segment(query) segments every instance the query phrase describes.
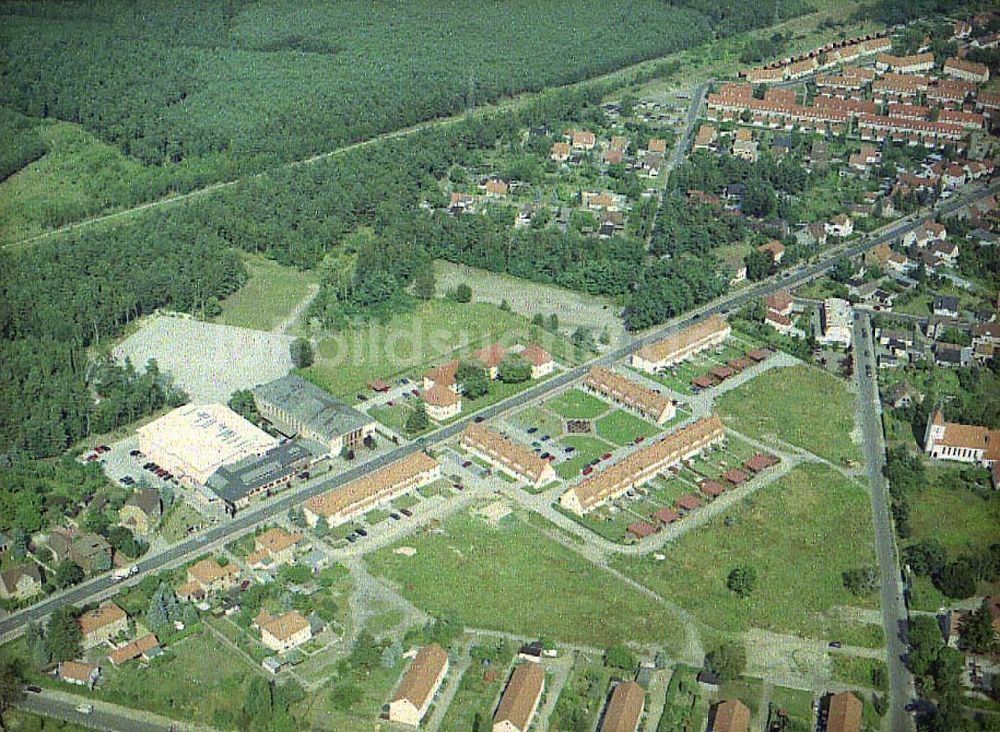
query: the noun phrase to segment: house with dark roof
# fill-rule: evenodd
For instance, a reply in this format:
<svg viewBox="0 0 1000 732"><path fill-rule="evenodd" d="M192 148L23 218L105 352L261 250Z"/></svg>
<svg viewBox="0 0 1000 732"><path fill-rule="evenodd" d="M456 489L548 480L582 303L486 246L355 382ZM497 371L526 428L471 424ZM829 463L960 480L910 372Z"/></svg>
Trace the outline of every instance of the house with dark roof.
<svg viewBox="0 0 1000 732"><path fill-rule="evenodd" d="M38 565L31 561L11 567L0 573L0 599L27 600L42 592L42 578Z"/></svg>
<svg viewBox="0 0 1000 732"><path fill-rule="evenodd" d="M159 521L162 514L162 503L158 491L151 488L140 488L128 497L119 512L119 524L139 536L146 536L153 530Z"/></svg>

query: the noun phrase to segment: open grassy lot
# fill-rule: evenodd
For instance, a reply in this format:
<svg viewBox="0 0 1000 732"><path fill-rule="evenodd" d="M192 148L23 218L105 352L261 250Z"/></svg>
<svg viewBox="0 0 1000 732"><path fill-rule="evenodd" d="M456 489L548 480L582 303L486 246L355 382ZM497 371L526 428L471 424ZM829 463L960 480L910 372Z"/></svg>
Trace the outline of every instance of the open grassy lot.
<svg viewBox="0 0 1000 732"><path fill-rule="evenodd" d="M759 711L763 682L759 679L742 677L737 680L722 684L718 692L718 700L735 698L743 702L750 709L752 717L756 715Z"/></svg>
<svg viewBox="0 0 1000 732"><path fill-rule="evenodd" d="M205 519L191 506L179 498L167 511L160 528L160 534L168 543L174 543L188 536L189 529L199 530L205 526Z"/></svg>
<svg viewBox="0 0 1000 732"><path fill-rule="evenodd" d="M936 539L953 555L983 549L995 541L1000 534L1000 495L993 492L981 494L965 488L948 486L940 479L945 475L959 473L960 467L930 467L928 475L928 486L922 490L910 493L910 523L913 540Z"/></svg>
<svg viewBox="0 0 1000 732"><path fill-rule="evenodd" d="M107 198L129 199L129 183L136 184L153 172L125 156L116 148L101 141L78 125L67 122L38 120L37 130L46 144L47 153L0 184L0 241L14 241L43 233L53 221L66 222L82 218L103 208Z"/></svg>
<svg viewBox="0 0 1000 732"><path fill-rule="evenodd" d="M732 633L756 626L778 632L797 632L810 637L827 638L831 625L822 613L837 605L874 605L875 597L858 599L844 588L841 575L845 570L872 565L873 555L868 495L859 487L825 466L806 464L763 489L725 516L719 516L695 531L688 532L666 549L668 561L658 563L649 558L619 558L613 565L655 591L690 610L708 625ZM743 600L726 588L726 576L737 565L752 565L758 574L757 591Z"/></svg>
<svg viewBox="0 0 1000 732"><path fill-rule="evenodd" d="M419 303L412 312L395 316L386 323L369 323L324 337L318 344L316 363L307 370L309 377L336 395L353 397L353 393L364 389L367 383L378 377L389 381L403 375L419 375L432 366L465 355L496 340L508 346L516 342L537 341L553 355L573 352L565 340L532 327L528 319L486 303L462 304L440 299Z"/></svg>
<svg viewBox="0 0 1000 732"><path fill-rule="evenodd" d="M608 443L594 437L583 435L568 435L559 440L563 445L575 447L575 451L570 458L554 466L557 474L564 479L569 479L577 476L588 463L608 452L612 452L615 448ZM601 467L595 466L595 470Z"/></svg>
<svg viewBox="0 0 1000 732"><path fill-rule="evenodd" d="M579 389L570 389L547 401L545 406L550 410L568 419L594 419L604 414L610 410L610 406L600 399Z"/></svg>
<svg viewBox="0 0 1000 732"><path fill-rule="evenodd" d="M397 584L408 599L429 613L453 615L469 625L604 647L619 641L676 643L681 631L674 617L660 605L591 564L524 522L510 522L502 529L493 529L465 513L446 519L442 532L407 538L404 543L417 549L416 556L408 558L393 554L393 546L369 556L370 569Z"/></svg>
<svg viewBox="0 0 1000 732"><path fill-rule="evenodd" d="M164 659L144 669L133 663L120 669L105 668L103 681L96 695L109 701L151 711L172 717L200 721L211 720L218 726L231 726L213 719L237 718L245 700L246 685L256 671L213 636L204 630L175 642Z"/></svg>
<svg viewBox="0 0 1000 732"><path fill-rule="evenodd" d="M598 436L618 446L622 446L632 442L639 436L648 437L659 434L660 430L658 426L626 411L618 409L597 420L595 424L595 429Z"/></svg>
<svg viewBox="0 0 1000 732"><path fill-rule="evenodd" d="M250 277L242 288L222 302L222 313L217 320L224 324L270 331L284 322L299 304L308 297L312 287L318 286L320 276L317 271L303 271L284 266L259 256L246 255L244 258Z"/></svg>
<svg viewBox="0 0 1000 732"><path fill-rule="evenodd" d="M788 368L772 369L722 396L717 403L718 410L728 424L740 431L759 438L772 435L839 464L849 461L861 462L861 453L851 436L854 426L854 396L844 381L817 368L803 365Z"/></svg>
<svg viewBox="0 0 1000 732"><path fill-rule="evenodd" d="M540 434L548 434L554 438L563 434L563 419L543 407L533 406L520 411L512 417L511 421L524 428L536 427Z"/></svg>
<svg viewBox="0 0 1000 732"><path fill-rule="evenodd" d="M829 655L831 662L833 678L844 683L885 691L887 690L888 671L884 661L831 653ZM877 675L879 683L875 685Z"/></svg>
<svg viewBox="0 0 1000 732"><path fill-rule="evenodd" d="M789 717L795 718L807 723L811 722L813 714L812 707L813 695L811 691L780 686L776 686L771 691L771 708L785 710Z"/></svg>

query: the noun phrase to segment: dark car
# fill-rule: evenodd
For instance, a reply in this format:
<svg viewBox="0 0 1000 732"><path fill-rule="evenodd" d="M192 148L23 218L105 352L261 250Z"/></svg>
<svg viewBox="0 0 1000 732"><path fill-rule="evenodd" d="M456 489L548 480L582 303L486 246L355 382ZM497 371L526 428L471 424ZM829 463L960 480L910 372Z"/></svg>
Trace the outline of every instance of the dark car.
<svg viewBox="0 0 1000 732"><path fill-rule="evenodd" d="M540 453L540 457L543 459L548 459L551 455L548 451Z"/></svg>
<svg viewBox="0 0 1000 732"><path fill-rule="evenodd" d="M134 449L130 450L129 455L132 457L137 457L141 455L142 453L137 449Z"/></svg>
<svg viewBox="0 0 1000 732"><path fill-rule="evenodd" d="M464 485L461 483L454 483L454 488L460 491L464 491Z"/></svg>
<svg viewBox="0 0 1000 732"><path fill-rule="evenodd" d="M471 461L467 460L462 463L462 468L467 468L471 467L472 463Z"/></svg>
<svg viewBox="0 0 1000 732"><path fill-rule="evenodd" d="M838 641L832 641L827 645L831 648L833 648L838 649L842 647L842 642Z"/></svg>
<svg viewBox="0 0 1000 732"><path fill-rule="evenodd" d="M550 435L546 434L540 438L540 441L545 442L551 440Z"/></svg>
<svg viewBox="0 0 1000 732"><path fill-rule="evenodd" d="M363 528L358 528L355 533L356 533L360 536L364 537L368 535L368 531Z"/></svg>
<svg viewBox="0 0 1000 732"><path fill-rule="evenodd" d="M420 393L418 389L413 389L411 392L413 396L419 396Z"/></svg>
<svg viewBox="0 0 1000 732"><path fill-rule="evenodd" d="M34 685L29 685L25 687L25 691L31 693L36 694L40 694L42 691L41 687Z"/></svg>
<svg viewBox="0 0 1000 732"><path fill-rule="evenodd" d="M641 435L637 437L636 437L634 443L639 444L644 441L645 437L646 436Z"/></svg>
<svg viewBox="0 0 1000 732"><path fill-rule="evenodd" d="M358 537L353 533L348 535L347 535L346 539L351 543L352 543L356 542Z"/></svg>
<svg viewBox="0 0 1000 732"><path fill-rule="evenodd" d="M567 446L564 450L565 453L569 454L575 451L575 447L571 446Z"/></svg>
<svg viewBox="0 0 1000 732"><path fill-rule="evenodd" d="M413 513L410 509L406 508L402 508L404 509L400 509L400 513L407 517L412 517Z"/></svg>
<svg viewBox="0 0 1000 732"><path fill-rule="evenodd" d="M537 432L539 428L535 427L530 427L525 431L529 434L533 434Z"/></svg>
<svg viewBox="0 0 1000 732"><path fill-rule="evenodd" d="M481 423L485 420L485 416L479 415L474 418L474 422L477 423Z"/></svg>
<svg viewBox="0 0 1000 732"><path fill-rule="evenodd" d="M390 518L395 521L399 521L401 517L400 514L396 512L392 512L391 514L390 512Z"/></svg>

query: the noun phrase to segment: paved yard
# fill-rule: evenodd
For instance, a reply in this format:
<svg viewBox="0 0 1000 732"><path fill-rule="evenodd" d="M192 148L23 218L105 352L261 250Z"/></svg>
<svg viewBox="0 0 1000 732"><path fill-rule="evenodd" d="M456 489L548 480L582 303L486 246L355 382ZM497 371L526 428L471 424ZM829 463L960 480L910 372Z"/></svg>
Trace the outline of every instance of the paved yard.
<svg viewBox="0 0 1000 732"><path fill-rule="evenodd" d="M149 359L156 359L161 371L172 375L176 384L188 392L194 402L227 402L234 391L255 386L285 375L292 367L289 350L292 337L231 326L203 322L186 317L158 316L151 319L143 328L116 347L114 353L118 359L130 358L135 367L143 370Z"/></svg>

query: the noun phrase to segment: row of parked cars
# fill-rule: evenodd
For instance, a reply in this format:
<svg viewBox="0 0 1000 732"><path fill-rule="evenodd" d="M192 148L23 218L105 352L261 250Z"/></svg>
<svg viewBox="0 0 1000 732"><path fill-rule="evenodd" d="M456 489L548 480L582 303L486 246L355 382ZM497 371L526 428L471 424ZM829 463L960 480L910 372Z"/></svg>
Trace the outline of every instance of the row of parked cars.
<svg viewBox="0 0 1000 732"><path fill-rule="evenodd" d="M362 527L356 527L354 531L345 537L349 543L353 543L368 535L368 531ZM389 518L394 521L399 521L405 517L408 518L413 516L413 511L407 508L402 508L397 511L393 511L389 514Z"/></svg>

